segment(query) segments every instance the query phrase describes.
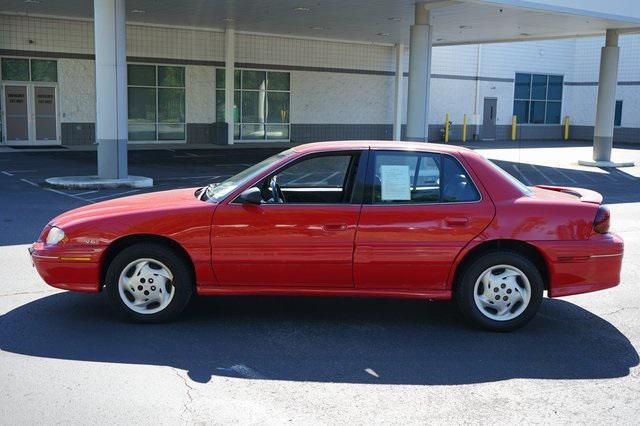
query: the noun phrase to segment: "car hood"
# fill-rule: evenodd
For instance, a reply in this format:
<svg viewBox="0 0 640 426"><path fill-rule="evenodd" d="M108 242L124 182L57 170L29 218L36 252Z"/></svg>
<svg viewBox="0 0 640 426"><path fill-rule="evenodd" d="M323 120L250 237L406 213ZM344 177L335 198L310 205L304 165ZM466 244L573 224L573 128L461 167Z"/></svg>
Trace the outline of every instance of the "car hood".
<svg viewBox="0 0 640 426"><path fill-rule="evenodd" d="M207 202L198 199L195 195L196 188L180 189L154 192L114 199L84 206L64 213L51 220L49 224L61 227L76 222L82 222L86 220L98 220L114 216L134 214L144 212L163 211L186 208L202 205Z"/></svg>

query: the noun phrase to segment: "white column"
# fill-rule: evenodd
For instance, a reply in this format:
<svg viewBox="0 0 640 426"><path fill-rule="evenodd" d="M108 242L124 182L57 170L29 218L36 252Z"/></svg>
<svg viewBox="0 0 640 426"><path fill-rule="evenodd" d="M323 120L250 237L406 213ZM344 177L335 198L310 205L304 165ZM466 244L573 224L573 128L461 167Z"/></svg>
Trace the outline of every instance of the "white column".
<svg viewBox="0 0 640 426"><path fill-rule="evenodd" d="M95 75L96 79L96 142L98 146L98 177L107 179L126 178L128 174L127 161L127 141L128 137L127 118L126 33L126 15L125 0L94 0Z"/></svg>
<svg viewBox="0 0 640 426"><path fill-rule="evenodd" d="M593 147L593 161L611 161L611 155L613 138L617 81L619 57L618 34L617 30L607 30L605 46L601 50L596 112Z"/></svg>
<svg viewBox="0 0 640 426"><path fill-rule="evenodd" d="M395 74L394 97L393 135L393 140L397 141L401 140L402 118L403 87L404 72L403 69L404 45L402 43L395 43Z"/></svg>
<svg viewBox="0 0 640 426"><path fill-rule="evenodd" d="M415 24L410 27L410 45L409 68L407 114L407 124L406 139L414 141L426 141L428 136L428 123L431 64L432 39L429 21L429 12L425 7L425 3L415 3Z"/></svg>
<svg viewBox="0 0 640 426"><path fill-rule="evenodd" d="M225 121L228 127L228 133L227 140L229 145L234 144L234 89L234 72L235 50L235 31L232 25L226 27L225 36Z"/></svg>

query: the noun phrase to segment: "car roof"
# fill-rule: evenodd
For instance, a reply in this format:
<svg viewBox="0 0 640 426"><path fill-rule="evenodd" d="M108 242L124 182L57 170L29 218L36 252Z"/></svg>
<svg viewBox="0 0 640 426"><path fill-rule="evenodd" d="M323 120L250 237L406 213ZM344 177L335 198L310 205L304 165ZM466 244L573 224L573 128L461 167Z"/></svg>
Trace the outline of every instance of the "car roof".
<svg viewBox="0 0 640 426"><path fill-rule="evenodd" d="M406 150L427 151L445 153L455 153L468 150L465 148L442 144L418 142L394 141L364 140L347 140L345 141L335 141L310 143L296 146L293 148L296 152L303 153L323 152L337 150L381 149L394 150Z"/></svg>

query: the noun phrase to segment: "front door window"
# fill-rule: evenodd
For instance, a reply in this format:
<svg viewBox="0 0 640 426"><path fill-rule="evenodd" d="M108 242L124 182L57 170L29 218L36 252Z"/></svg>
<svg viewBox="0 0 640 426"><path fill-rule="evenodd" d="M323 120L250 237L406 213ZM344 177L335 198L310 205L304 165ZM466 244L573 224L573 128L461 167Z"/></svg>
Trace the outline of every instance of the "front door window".
<svg viewBox="0 0 640 426"><path fill-rule="evenodd" d="M315 156L303 159L278 171L273 175L264 180L259 185L266 203L284 203L293 204L297 203L316 204L336 204L347 203L351 202L352 172L354 168L355 156L350 153ZM277 192L275 198L273 195L274 187Z"/></svg>

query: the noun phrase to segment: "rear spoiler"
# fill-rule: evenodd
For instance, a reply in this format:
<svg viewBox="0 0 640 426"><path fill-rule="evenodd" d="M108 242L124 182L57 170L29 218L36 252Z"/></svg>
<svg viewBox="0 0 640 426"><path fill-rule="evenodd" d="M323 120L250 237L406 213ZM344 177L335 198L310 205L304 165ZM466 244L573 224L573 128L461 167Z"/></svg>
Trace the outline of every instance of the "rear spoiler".
<svg viewBox="0 0 640 426"><path fill-rule="evenodd" d="M544 185L536 185L534 186L542 189L555 191L564 193L572 195L577 197L583 202L595 204L602 204L603 198L601 194L595 191L587 189L571 187L564 187Z"/></svg>

